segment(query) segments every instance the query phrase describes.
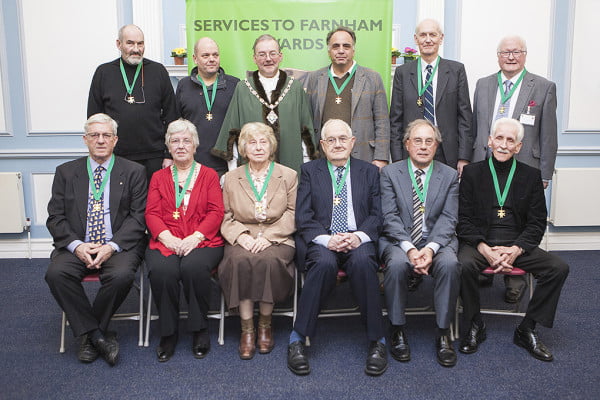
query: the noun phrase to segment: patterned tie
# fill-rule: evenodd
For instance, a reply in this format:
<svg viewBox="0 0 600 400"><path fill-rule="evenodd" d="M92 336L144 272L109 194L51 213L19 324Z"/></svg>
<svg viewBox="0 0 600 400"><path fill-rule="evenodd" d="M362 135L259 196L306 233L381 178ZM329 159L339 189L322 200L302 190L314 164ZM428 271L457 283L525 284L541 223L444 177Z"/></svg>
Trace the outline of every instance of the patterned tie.
<svg viewBox="0 0 600 400"><path fill-rule="evenodd" d="M104 193L102 193L99 200L95 200L92 193L90 191L88 206L87 220L90 242L104 244L106 241L106 236L104 218L104 209L103 205L104 201ZM102 182L102 173L106 169L100 165L94 170L94 183L96 190L99 190Z"/></svg>
<svg viewBox="0 0 600 400"><path fill-rule="evenodd" d="M505 103L500 103L499 108L495 118L496 120L500 118L507 117L509 116L509 110L510 106L511 98L508 98ZM504 96L507 96L511 89L513 85L513 83L509 80L505 80L507 81L504 81L505 90L504 92Z"/></svg>
<svg viewBox="0 0 600 400"><path fill-rule="evenodd" d="M432 123L435 123L435 119L434 117L435 113L434 109L433 86L433 82L426 88L424 95L424 118L428 120ZM427 72L425 80L426 84L429 80L432 73L432 65L427 65L426 68Z"/></svg>
<svg viewBox="0 0 600 400"><path fill-rule="evenodd" d="M348 231L348 223L347 210L348 206L347 199L347 186L345 182L338 196L340 200L339 205L334 203L333 210L333 214L331 228L331 234L340 233L344 233ZM337 168L336 173L337 171L336 183L339 184L343 176L345 170L344 166Z"/></svg>
<svg viewBox="0 0 600 400"><path fill-rule="evenodd" d="M416 246L422 240L423 234L422 230L423 218L423 211L422 206L423 204L419 198L416 191L413 186L413 226L411 230L411 237L412 243ZM421 176L425 172L419 168L415 173L415 179L420 191L423 191L423 186Z"/></svg>

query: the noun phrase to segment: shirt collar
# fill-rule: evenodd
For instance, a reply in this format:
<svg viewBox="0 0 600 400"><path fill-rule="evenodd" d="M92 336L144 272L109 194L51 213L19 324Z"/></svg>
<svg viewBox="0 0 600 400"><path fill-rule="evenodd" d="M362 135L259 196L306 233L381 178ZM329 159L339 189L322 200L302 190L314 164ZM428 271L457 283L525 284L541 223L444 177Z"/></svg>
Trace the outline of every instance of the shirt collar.
<svg viewBox="0 0 600 400"><path fill-rule="evenodd" d="M348 75L356 63L356 62L354 59L353 62L349 70L343 74L341 75L337 75L334 70L333 67L333 65L330 66L330 71L333 76L340 79L344 77L347 73Z"/></svg>

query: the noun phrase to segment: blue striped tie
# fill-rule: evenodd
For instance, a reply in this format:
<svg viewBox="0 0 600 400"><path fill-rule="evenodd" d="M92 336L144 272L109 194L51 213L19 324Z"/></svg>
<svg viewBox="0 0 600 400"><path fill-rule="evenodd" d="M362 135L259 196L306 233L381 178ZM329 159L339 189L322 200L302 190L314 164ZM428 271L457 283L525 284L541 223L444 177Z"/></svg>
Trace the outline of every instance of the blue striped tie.
<svg viewBox="0 0 600 400"><path fill-rule="evenodd" d="M104 219L104 194L103 192L99 200L95 200L92 193L90 193L88 207L87 220L90 243L97 243L104 244L106 241L106 233ZM96 190L99 190L102 182L102 172L106 169L100 165L94 170L94 183Z"/></svg>
<svg viewBox="0 0 600 400"><path fill-rule="evenodd" d="M417 246L423 237L422 227L423 221L423 213L422 208L423 204L419 198L416 191L413 186L413 226L411 230L411 238L413 245ZM423 184L421 179L421 175L424 174L424 170L419 169L415 171L415 179L420 191L424 190L423 189Z"/></svg>
<svg viewBox="0 0 600 400"><path fill-rule="evenodd" d="M339 204L333 206L333 212L331 228L331 234L340 233L344 233L348 231L348 217L347 210L348 206L347 197L347 186L345 182L338 196L340 200ZM337 168L336 184L339 184L343 176L345 170L344 166Z"/></svg>
<svg viewBox="0 0 600 400"><path fill-rule="evenodd" d="M435 123L435 116L433 90L433 80L430 85L426 89L424 95L424 118L428 120L433 124ZM429 81L432 73L432 66L427 64L426 68L427 72L425 80L425 84Z"/></svg>

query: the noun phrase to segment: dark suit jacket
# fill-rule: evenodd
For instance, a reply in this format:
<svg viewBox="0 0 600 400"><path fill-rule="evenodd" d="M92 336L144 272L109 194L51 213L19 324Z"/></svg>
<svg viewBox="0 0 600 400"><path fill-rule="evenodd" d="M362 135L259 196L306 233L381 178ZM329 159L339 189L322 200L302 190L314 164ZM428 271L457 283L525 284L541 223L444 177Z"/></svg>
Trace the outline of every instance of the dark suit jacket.
<svg viewBox="0 0 600 400"><path fill-rule="evenodd" d="M437 86L434 92L435 98L435 113L437 124L443 139L442 146L447 165L456 168L458 159L470 160L472 150L471 126L472 114L467 79L464 65L458 62L440 58L437 74ZM407 157L402 141L407 125L414 120L423 118L424 107L417 107L418 89L418 82L417 61L415 60L396 68L393 84L390 112L390 123L391 127L390 142L392 162L398 161Z"/></svg>
<svg viewBox="0 0 600 400"><path fill-rule="evenodd" d="M412 182L408 170L407 160L403 160L384 167L381 172L381 188L382 206L384 221L383 232L380 242L380 255L384 250L385 246L405 241L412 242L410 234L414 223L413 215ZM451 247L455 253L458 249L458 244L455 233L458 209L458 176L456 171L442 163L434 162L433 169L428 188L425 211L425 222L428 232L427 242L437 242L441 247Z"/></svg>
<svg viewBox="0 0 600 400"><path fill-rule="evenodd" d="M330 234L330 227L333 209L333 194L332 181L327 165L327 160L323 158L306 163L301 166L301 173L297 196L295 218L297 231L295 236L297 264L298 268L303 269L306 252L309 243L319 235ZM352 198L357 229L368 235L375 244L378 240L382 224L380 192L379 187L379 172L377 167L360 159L350 158L350 169Z"/></svg>
<svg viewBox="0 0 600 400"><path fill-rule="evenodd" d="M87 157L83 157L63 164L56 168L52 189L52 196L48 204L48 219L46 225L53 238L55 249L64 248L74 240L85 240L89 186L89 182L86 163ZM144 167L139 164L117 156L110 177L110 195L109 204L111 212L110 218L113 236L112 241L119 245L123 250L131 250L140 244L145 235L144 211L146 204L147 187L146 174Z"/></svg>
<svg viewBox="0 0 600 400"><path fill-rule="evenodd" d="M493 183L487 160L465 166L461 179L459 191L459 219L457 227L457 233L460 241L475 247L481 242L486 242L486 237L491 221L490 207L497 202ZM514 178L507 197L516 210L515 218L520 235L512 244L529 251L540 245L546 226L547 211L540 171L521 162L517 162Z"/></svg>
<svg viewBox="0 0 600 400"><path fill-rule="evenodd" d="M552 180L557 150L556 85L540 76L527 72L522 80L519 94L512 118L519 120L521 114L526 113L529 103L533 101L536 105L530 108L530 113L536 117L534 125L523 125L525 131L522 148L515 158L533 167L541 169L543 180ZM481 79L477 82L474 96L472 134L474 143L472 162L484 160L486 155L488 139L495 114L494 107L498 89L497 73Z"/></svg>

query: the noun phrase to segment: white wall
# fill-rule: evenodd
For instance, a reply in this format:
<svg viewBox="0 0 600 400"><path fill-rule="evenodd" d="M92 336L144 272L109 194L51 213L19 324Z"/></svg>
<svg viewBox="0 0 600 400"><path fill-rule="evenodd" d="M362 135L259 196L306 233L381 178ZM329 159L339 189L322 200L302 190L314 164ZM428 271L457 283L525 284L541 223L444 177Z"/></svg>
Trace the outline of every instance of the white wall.
<svg viewBox="0 0 600 400"><path fill-rule="evenodd" d="M116 1L89 1L55 0L49 1L21 0L21 27L23 39L21 45L25 68L26 102L29 112L29 133L56 133L83 132L82 123L87 117L87 100L91 78L96 68L99 64L118 57L118 52L115 43L118 31Z"/></svg>

